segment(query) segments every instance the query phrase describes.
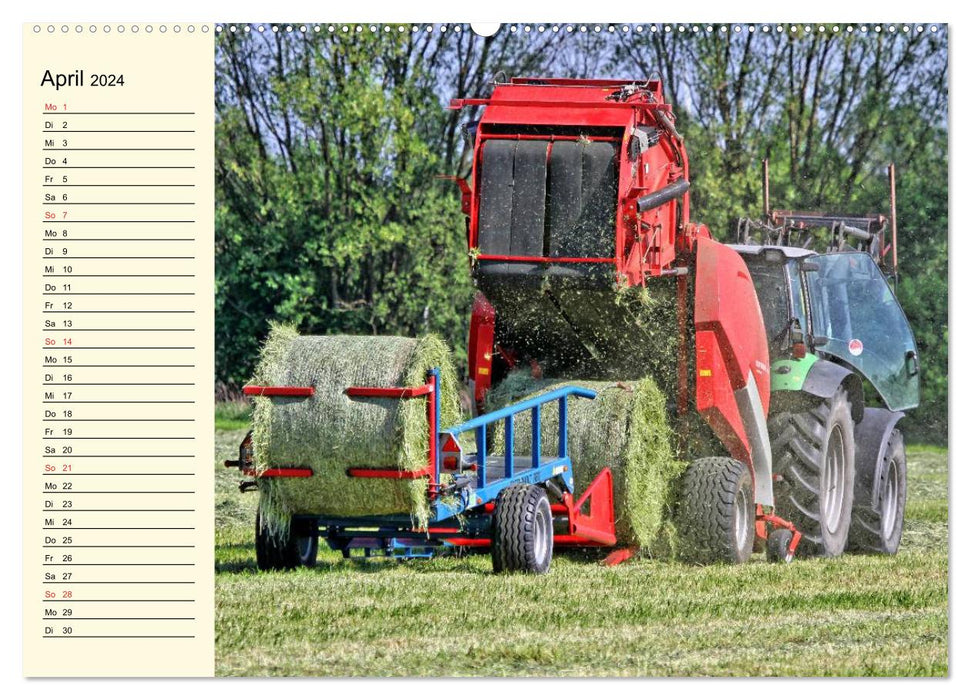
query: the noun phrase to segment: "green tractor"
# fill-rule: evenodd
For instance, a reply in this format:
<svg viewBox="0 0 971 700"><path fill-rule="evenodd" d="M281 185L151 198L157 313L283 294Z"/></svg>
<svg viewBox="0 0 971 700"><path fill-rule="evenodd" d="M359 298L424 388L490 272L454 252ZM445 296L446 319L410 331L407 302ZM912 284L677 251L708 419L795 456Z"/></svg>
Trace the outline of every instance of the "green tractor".
<svg viewBox="0 0 971 700"><path fill-rule="evenodd" d="M803 532L803 548L823 556L837 556L845 550L894 554L900 545L907 491L907 469L903 434L897 426L905 411L919 404L919 361L913 333L893 291L896 275L896 216L852 216L767 210L761 223L745 219L739 223L739 245L733 246L748 266L762 310L771 360L771 406L768 420L777 497L776 512ZM791 533L777 529L767 544L769 557L782 555ZM822 228L831 232L826 254L812 251L810 234Z"/></svg>

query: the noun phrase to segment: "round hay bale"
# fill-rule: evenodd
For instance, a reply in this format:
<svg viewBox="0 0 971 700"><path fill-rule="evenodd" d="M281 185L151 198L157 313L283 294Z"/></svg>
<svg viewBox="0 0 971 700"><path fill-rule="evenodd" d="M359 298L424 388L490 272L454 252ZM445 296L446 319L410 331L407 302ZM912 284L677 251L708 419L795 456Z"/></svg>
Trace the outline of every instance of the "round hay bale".
<svg viewBox="0 0 971 700"><path fill-rule="evenodd" d="M535 382L529 396L571 385L598 391L597 399L569 398L568 452L573 462L575 485L574 493L579 496L604 467L609 466L613 474L615 515L618 543L641 546L650 554L670 554L674 547L671 519L675 482L686 466L676 458L672 446L672 434L667 422L666 399L652 379L646 378L637 381L621 382L578 380L552 382L541 380ZM544 455L555 455L559 423L556 402L542 408L541 442ZM516 452L525 453L531 449L530 417L528 413L518 415L514 423ZM520 391L529 384L518 371L506 379L517 389L511 393L500 386L498 394L510 402L524 398ZM504 441L503 425L499 424L494 441L497 451L501 452Z"/></svg>
<svg viewBox="0 0 971 700"><path fill-rule="evenodd" d="M261 480L261 511L278 527L286 527L292 514L343 516L410 514L420 524L427 523L426 479L368 479L348 477L346 470L351 467L379 467L402 470L420 469L428 463L427 398L393 399L347 396L344 392L349 386L404 387L424 385L427 371L437 366L441 371L441 418L444 426L460 422L459 389L449 349L437 336L414 338L378 336L300 336L292 327L274 326L265 344L252 383L270 386L314 386L315 394L308 398L256 397L253 418L254 458L258 473L271 467L308 466L315 472L311 478L277 478Z"/></svg>

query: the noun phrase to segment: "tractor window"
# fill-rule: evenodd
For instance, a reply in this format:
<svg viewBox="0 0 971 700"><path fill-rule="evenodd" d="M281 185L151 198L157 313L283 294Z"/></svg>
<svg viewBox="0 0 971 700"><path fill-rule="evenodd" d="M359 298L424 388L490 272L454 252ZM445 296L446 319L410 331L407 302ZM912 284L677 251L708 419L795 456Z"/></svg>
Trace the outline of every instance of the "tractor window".
<svg viewBox="0 0 971 700"><path fill-rule="evenodd" d="M791 345L792 318L798 320L801 329L805 331L807 327L797 263L793 261L783 264L766 262L752 255L746 259L762 312L771 357L775 358L787 354Z"/></svg>
<svg viewBox="0 0 971 700"><path fill-rule="evenodd" d="M828 341L817 346L821 352L837 357L860 371L873 385L891 410L901 410L917 406L919 395L915 341L906 318L882 273L869 255L862 253L836 253L811 257L812 261L819 264L819 270L806 273L812 312L812 334L817 340L826 337Z"/></svg>
<svg viewBox="0 0 971 700"><path fill-rule="evenodd" d="M786 266L791 293L791 308L792 316L798 321L800 329L804 332L808 332L809 326L807 320L807 313L800 277L799 264L799 260L790 260Z"/></svg>
<svg viewBox="0 0 971 700"><path fill-rule="evenodd" d="M770 355L774 357L788 347L789 299L789 291L784 266L776 264L750 264L749 269L760 305L769 346Z"/></svg>

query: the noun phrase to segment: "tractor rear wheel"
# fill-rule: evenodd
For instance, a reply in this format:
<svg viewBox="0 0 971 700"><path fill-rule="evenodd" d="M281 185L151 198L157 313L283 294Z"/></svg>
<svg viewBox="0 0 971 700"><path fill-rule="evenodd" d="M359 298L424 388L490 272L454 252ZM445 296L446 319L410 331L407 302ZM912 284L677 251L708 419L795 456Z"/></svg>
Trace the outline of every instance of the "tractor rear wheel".
<svg viewBox="0 0 971 700"><path fill-rule="evenodd" d="M813 403L800 409L779 411L770 417L769 426L772 444L774 470L783 480L776 492L776 513L795 524L802 534L805 551L824 556L837 556L843 553L847 543L853 505L855 470L854 426L848 394L844 387L840 387L831 399Z"/></svg>
<svg viewBox="0 0 971 700"><path fill-rule="evenodd" d="M494 573L499 573L508 571L540 574L548 572L553 548L553 524L550 503L545 490L535 485L523 484L514 484L502 490L497 498L493 518L492 557Z"/></svg>
<svg viewBox="0 0 971 700"><path fill-rule="evenodd" d="M685 559L699 563L713 563L717 562L740 563L747 561L752 554L755 530L755 509L752 477L747 465L728 457L713 457L695 460L690 466L681 481L681 491L676 513L676 523L680 541L679 547Z"/></svg>
<svg viewBox="0 0 971 700"><path fill-rule="evenodd" d="M316 522L293 518L286 534L274 533L266 526L258 509L256 517L256 551L258 570L271 571L293 569L300 567L313 568L316 564L318 549L318 535L316 531Z"/></svg>
<svg viewBox="0 0 971 700"><path fill-rule="evenodd" d="M849 537L850 548L859 551L887 554L895 554L899 548L902 532L907 493L907 467L903 435L896 429L891 432L880 464L857 465L870 473L857 473L857 488Z"/></svg>

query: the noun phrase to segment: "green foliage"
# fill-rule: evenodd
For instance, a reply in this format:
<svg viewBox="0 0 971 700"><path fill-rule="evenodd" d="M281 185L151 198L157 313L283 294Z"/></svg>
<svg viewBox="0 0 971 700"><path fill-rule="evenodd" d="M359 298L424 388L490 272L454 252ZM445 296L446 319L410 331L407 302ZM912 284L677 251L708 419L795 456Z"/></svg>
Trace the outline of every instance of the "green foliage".
<svg viewBox="0 0 971 700"><path fill-rule="evenodd" d="M416 132L415 123L428 108L428 96L415 87L419 70L399 81L394 60L403 47L398 35L347 37L316 35L304 38L242 34L224 38L217 56L217 257L216 261L217 377L239 384L248 378L271 319L287 320L305 333L416 334L431 330L457 341L471 297L461 214L456 193L435 179L440 158Z"/></svg>
<svg viewBox="0 0 971 700"><path fill-rule="evenodd" d="M249 428L252 417L252 407L249 401L241 401L220 401L215 404L215 424L217 430L233 430Z"/></svg>
<svg viewBox="0 0 971 700"><path fill-rule="evenodd" d="M724 32L565 33L507 32L483 39L472 32L222 33L216 57L217 260L216 269L217 380L237 385L248 378L270 320L289 321L305 333L440 334L461 353L471 295L465 225L456 188L436 174L469 174L469 146L462 137L463 123L476 113L445 110L449 98L485 95L495 73L574 77L661 76L691 157L692 220L707 223L717 240L734 241L736 219L760 212L759 162L770 157L772 208L856 212L888 212L887 163L897 162L900 273L899 297L916 333L922 366L922 406L912 415L912 426L934 440L947 439L947 189L948 32L850 32L842 25L840 31Z"/></svg>
<svg viewBox="0 0 971 700"><path fill-rule="evenodd" d="M900 247L901 251L901 274L897 294L914 331L921 360L921 406L909 415L904 427L911 434L920 434L922 440L947 442L948 356L948 252L947 241L948 219L946 188L948 173L946 134L941 133L939 138L925 147L927 152L921 159L901 169L898 186L899 208L908 218L902 218Z"/></svg>

